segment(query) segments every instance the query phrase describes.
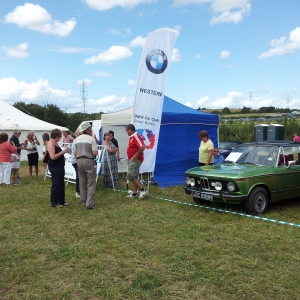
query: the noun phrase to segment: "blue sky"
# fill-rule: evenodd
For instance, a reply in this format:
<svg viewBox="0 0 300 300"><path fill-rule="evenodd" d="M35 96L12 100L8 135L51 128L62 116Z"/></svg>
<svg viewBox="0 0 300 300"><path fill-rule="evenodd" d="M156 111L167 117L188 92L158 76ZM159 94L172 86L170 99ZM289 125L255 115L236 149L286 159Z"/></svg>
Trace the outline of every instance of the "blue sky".
<svg viewBox="0 0 300 300"><path fill-rule="evenodd" d="M38 0L31 2L10 0L0 2L0 98L10 103L18 101L43 105L54 104L69 113L82 111L81 94L81 81L86 83L86 112L113 112L132 106L134 101L135 87L143 46L149 33L157 29L166 27L178 30L180 34L175 44L165 92L168 97L193 108L203 107L214 109L227 107L232 108L272 106L284 108L300 109L300 0L106 0Z"/></svg>

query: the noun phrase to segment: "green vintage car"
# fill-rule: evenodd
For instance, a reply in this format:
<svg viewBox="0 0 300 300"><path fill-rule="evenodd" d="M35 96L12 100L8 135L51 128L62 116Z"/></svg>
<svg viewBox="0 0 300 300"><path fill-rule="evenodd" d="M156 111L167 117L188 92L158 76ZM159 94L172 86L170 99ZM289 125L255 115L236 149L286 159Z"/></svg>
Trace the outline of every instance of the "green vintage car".
<svg viewBox="0 0 300 300"><path fill-rule="evenodd" d="M192 168L186 171L186 185L184 188L186 194L191 194L196 204L202 204L206 201L224 203L236 204L243 203L246 214L263 214L267 209L269 203L300 197L300 144L282 141L280 142L269 142L247 143L236 146L226 159L223 164Z"/></svg>

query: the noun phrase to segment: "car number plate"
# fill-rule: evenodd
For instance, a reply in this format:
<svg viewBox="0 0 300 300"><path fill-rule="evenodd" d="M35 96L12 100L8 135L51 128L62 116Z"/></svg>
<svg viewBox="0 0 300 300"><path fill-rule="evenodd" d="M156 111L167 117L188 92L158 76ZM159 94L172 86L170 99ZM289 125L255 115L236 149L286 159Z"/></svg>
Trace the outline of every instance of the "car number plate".
<svg viewBox="0 0 300 300"><path fill-rule="evenodd" d="M209 201L213 201L213 195L211 194L201 192L195 191L194 193L194 197L197 198Z"/></svg>

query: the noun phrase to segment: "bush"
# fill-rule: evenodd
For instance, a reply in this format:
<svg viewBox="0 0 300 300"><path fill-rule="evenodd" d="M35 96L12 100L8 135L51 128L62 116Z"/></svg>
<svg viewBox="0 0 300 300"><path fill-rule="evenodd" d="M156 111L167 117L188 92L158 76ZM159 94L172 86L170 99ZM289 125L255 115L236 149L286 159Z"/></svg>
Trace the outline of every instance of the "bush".
<svg viewBox="0 0 300 300"><path fill-rule="evenodd" d="M220 141L235 141L240 139L243 143L250 142L254 142L254 126L258 124L253 122L245 123L236 122L234 123L230 123L229 125L225 123L220 123L219 128L219 137ZM279 122L270 121L265 124L279 124L284 125L284 140L292 140L295 132L296 133L300 134L300 126L297 119L288 119L284 118Z"/></svg>

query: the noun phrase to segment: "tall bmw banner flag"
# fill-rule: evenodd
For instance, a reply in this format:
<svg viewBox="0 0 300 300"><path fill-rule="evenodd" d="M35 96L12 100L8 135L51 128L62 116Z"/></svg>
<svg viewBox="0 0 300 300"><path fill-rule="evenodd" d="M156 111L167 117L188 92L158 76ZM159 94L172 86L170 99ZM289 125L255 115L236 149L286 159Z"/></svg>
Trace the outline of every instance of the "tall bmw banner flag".
<svg viewBox="0 0 300 300"><path fill-rule="evenodd" d="M143 137L146 147L144 151L144 161L140 169L141 173L154 171L157 147L159 135L161 120L165 86L168 73L170 66L174 44L179 34L177 31L167 28L164 28L153 31L148 37L142 53L140 64L135 96L133 112L133 123L135 126L137 132Z"/></svg>

